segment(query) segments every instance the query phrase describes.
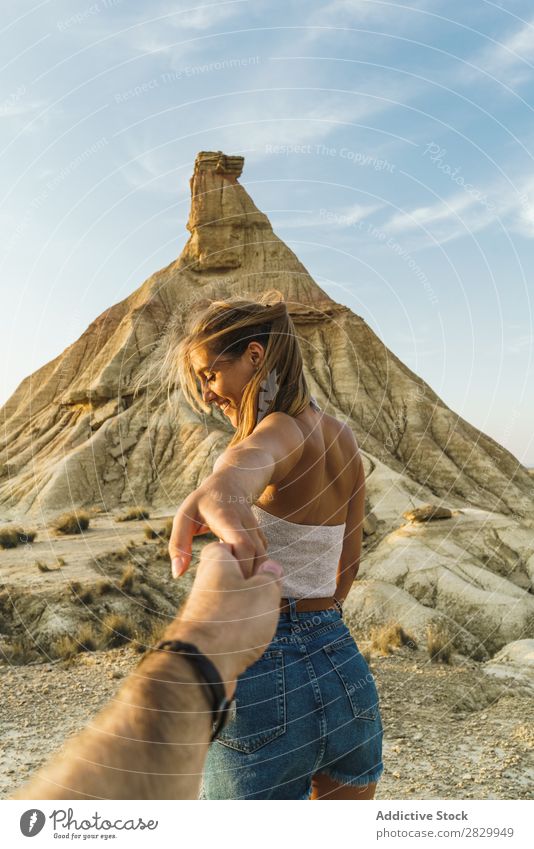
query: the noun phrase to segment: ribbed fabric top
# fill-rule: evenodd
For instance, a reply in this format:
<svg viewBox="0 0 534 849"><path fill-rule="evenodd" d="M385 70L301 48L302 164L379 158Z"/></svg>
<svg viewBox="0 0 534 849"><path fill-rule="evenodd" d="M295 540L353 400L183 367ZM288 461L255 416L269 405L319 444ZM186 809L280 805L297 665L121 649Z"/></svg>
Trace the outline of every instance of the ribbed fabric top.
<svg viewBox="0 0 534 849"><path fill-rule="evenodd" d="M267 550L270 557L281 563L284 569L284 576L282 586L282 596L299 598L333 596L336 588L336 575L344 539L345 524L332 526L298 524L272 515L254 503L252 509L260 527L267 540Z"/></svg>

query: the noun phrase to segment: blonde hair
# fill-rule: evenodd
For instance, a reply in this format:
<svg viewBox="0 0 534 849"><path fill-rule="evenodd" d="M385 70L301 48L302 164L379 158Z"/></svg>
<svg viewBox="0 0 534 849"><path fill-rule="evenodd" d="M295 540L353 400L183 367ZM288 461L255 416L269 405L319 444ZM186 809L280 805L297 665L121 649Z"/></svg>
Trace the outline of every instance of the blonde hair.
<svg viewBox="0 0 534 849"><path fill-rule="evenodd" d="M254 429L256 422L257 398L263 382L275 367L278 389L266 412L281 411L295 417L309 405L311 397L304 373L302 356L294 325L281 292L272 289L256 300L235 297L207 302L199 302L186 323L185 335L178 343L167 359L167 379L174 385L179 383L185 400L197 411L210 412L210 406L204 402L191 361L192 352L202 346L213 359L220 357L225 361L239 359L251 341L258 341L266 349L263 362L245 386L240 405L237 430L229 444L234 445L246 438Z"/></svg>

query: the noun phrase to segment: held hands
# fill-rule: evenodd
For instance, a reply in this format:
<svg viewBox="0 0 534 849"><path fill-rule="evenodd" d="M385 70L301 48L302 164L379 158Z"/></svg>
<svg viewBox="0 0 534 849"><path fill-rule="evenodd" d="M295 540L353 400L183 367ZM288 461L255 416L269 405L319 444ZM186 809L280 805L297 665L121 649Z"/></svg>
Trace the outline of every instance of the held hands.
<svg viewBox="0 0 534 849"><path fill-rule="evenodd" d="M265 536L259 527L250 506L245 498L234 495L227 495L210 487L200 486L183 501L175 516L169 544L169 554L171 559L173 577L178 578L190 567L193 537L211 530L223 542L227 544L231 553L239 562L243 576L247 578L254 574L260 565L267 560Z"/></svg>
<svg viewBox="0 0 534 849"><path fill-rule="evenodd" d="M210 657L220 671L229 697L234 693L236 679L245 669L259 658L273 637L278 622L283 570L280 564L267 558L250 578L245 578L238 562L231 552L229 544L212 542L204 546L191 591L177 619L169 626L164 635L165 639L184 639L192 642Z"/></svg>

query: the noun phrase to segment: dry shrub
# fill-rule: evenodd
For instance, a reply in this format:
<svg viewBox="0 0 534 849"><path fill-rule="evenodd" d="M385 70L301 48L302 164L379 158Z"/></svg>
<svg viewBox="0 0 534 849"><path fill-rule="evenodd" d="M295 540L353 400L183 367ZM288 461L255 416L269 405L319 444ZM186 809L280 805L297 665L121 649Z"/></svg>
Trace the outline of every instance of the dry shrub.
<svg viewBox="0 0 534 849"><path fill-rule="evenodd" d="M105 648L111 648L120 646L132 640L135 632L135 624L131 618L115 613L110 613L104 617L102 621L103 631L101 637L101 645Z"/></svg>
<svg viewBox="0 0 534 849"><path fill-rule="evenodd" d="M33 530L25 530L17 526L16 531L20 544L25 544L32 543L35 539L37 535L37 532Z"/></svg>
<svg viewBox="0 0 534 849"><path fill-rule="evenodd" d="M116 589L115 585L111 582L107 580L101 580L96 584L95 589L96 593L101 596L112 592Z"/></svg>
<svg viewBox="0 0 534 849"><path fill-rule="evenodd" d="M53 529L59 534L79 534L88 529L91 517L87 511L81 510L62 514L55 518L52 523Z"/></svg>
<svg viewBox="0 0 534 849"><path fill-rule="evenodd" d="M93 590L90 588L86 588L78 595L79 601L85 604L91 604L94 600Z"/></svg>
<svg viewBox="0 0 534 849"><path fill-rule="evenodd" d="M446 664L450 663L452 653L453 649L451 640L447 631L443 627L436 625L430 625L427 630L427 649L431 662L435 663L440 662Z"/></svg>
<svg viewBox="0 0 534 849"><path fill-rule="evenodd" d="M10 638L10 643L4 644L0 653L0 660L10 665L25 665L39 659L39 653L33 643L25 636Z"/></svg>
<svg viewBox="0 0 534 849"><path fill-rule="evenodd" d="M375 649L385 654L391 654L396 647L407 646L413 649L417 648L417 644L414 637L405 631L399 623L389 623L385 625L371 630L371 635L370 650Z"/></svg>
<svg viewBox="0 0 534 849"><path fill-rule="evenodd" d="M173 524L173 519L168 519L163 526L159 532L159 536L163 539L170 540Z"/></svg>
<svg viewBox="0 0 534 849"><path fill-rule="evenodd" d="M54 658L67 660L84 651L96 651L97 647L97 637L91 624L83 624L75 635L66 634L62 635L55 640L51 647L51 653Z"/></svg>
<svg viewBox="0 0 534 849"><path fill-rule="evenodd" d="M368 664L370 664L372 659L372 654L371 647L367 646L362 649L360 649L360 653Z"/></svg>
<svg viewBox="0 0 534 849"><path fill-rule="evenodd" d="M71 581L70 584L70 588L75 599L76 600L82 602L80 603L88 604L92 603L94 599L93 588L89 587L83 587L81 583L77 581Z"/></svg>
<svg viewBox="0 0 534 849"><path fill-rule="evenodd" d="M58 557L56 563L57 561L57 565L59 568L65 565L65 561L66 562L63 557Z"/></svg>
<svg viewBox="0 0 534 849"><path fill-rule="evenodd" d="M98 641L93 625L87 624L81 627L77 635L77 639L79 648L79 651L96 651Z"/></svg>
<svg viewBox="0 0 534 849"><path fill-rule="evenodd" d="M126 547L119 550L113 551L105 555L105 559L111 562L115 562L119 561L119 562L130 557L130 550Z"/></svg>
<svg viewBox="0 0 534 849"><path fill-rule="evenodd" d="M134 506L134 507L129 508L122 513L116 516L115 519L116 522L120 522L150 519L150 514L149 510L145 507Z"/></svg>
<svg viewBox="0 0 534 849"><path fill-rule="evenodd" d="M58 571L58 569L49 567L48 565L40 561L35 561L35 565L39 570L40 571L44 573Z"/></svg>
<svg viewBox="0 0 534 849"><path fill-rule="evenodd" d="M5 549L13 548L18 546L20 541L18 532L16 528L6 527L2 527L0 530L0 546Z"/></svg>
<svg viewBox="0 0 534 849"><path fill-rule="evenodd" d="M121 577L118 582L119 587L127 592L131 592L134 588L136 581L137 576L137 572L134 566L130 562L124 569Z"/></svg>
<svg viewBox="0 0 534 849"><path fill-rule="evenodd" d="M150 606L155 608L156 602L155 596L149 587L143 584L139 585L139 595L147 601Z"/></svg>
<svg viewBox="0 0 534 849"><path fill-rule="evenodd" d="M145 538L150 539L169 540L171 535L173 523L173 519L168 519L165 523L160 529L156 529L149 525L146 526L145 531Z"/></svg>
<svg viewBox="0 0 534 849"><path fill-rule="evenodd" d="M161 639L166 626L165 621L158 619L152 619L149 628L145 630L142 635L138 633L135 639L132 640L132 647L139 653L143 653L154 647Z"/></svg>

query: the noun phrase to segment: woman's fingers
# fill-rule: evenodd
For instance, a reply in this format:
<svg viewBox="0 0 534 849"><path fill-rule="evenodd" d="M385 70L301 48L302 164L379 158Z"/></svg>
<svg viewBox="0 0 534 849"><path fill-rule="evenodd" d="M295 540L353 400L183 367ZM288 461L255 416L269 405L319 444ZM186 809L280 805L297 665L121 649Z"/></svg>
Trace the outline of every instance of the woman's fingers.
<svg viewBox="0 0 534 849"><path fill-rule="evenodd" d="M239 562L243 574L245 578L251 577L257 569L267 558L265 545L257 530L246 530L244 529L235 535L235 539L231 542L232 552Z"/></svg>
<svg viewBox="0 0 534 849"><path fill-rule="evenodd" d="M168 548L172 566L172 573L174 578L180 577L187 569L190 563L192 552L192 544L195 531L195 526L199 524L181 508L175 516Z"/></svg>
<svg viewBox="0 0 534 849"><path fill-rule="evenodd" d="M168 548L171 560L173 577L178 578L187 570L191 561L193 539L195 535L211 530L223 541L230 545L232 553L239 561L244 577L251 577L267 558L267 540L251 511L247 512L245 520L242 509L221 509L220 504L214 505L208 500L199 501L197 490L185 500L175 516Z"/></svg>

